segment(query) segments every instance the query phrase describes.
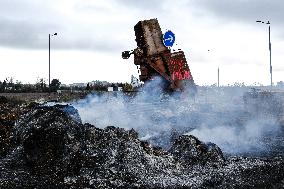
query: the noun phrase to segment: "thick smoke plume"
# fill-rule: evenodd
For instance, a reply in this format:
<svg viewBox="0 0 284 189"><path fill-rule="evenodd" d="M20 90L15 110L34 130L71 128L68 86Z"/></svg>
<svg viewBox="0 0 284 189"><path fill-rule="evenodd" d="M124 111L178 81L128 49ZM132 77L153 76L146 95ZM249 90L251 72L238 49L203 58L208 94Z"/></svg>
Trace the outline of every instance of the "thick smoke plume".
<svg viewBox="0 0 284 189"><path fill-rule="evenodd" d="M90 95L85 99L72 103L78 110L83 122L88 122L96 126L101 128L112 125L129 129L133 128L138 131L141 139L148 140L154 144L167 148L172 137L176 134L191 134L206 142L212 142L220 146L225 153L234 154L261 152L265 152L269 150L265 142L266 138L276 136L279 131L279 127L276 119L272 117L258 117L252 116L246 111L243 100L243 94L250 88L232 87L198 87L198 91L194 99L185 93L180 95L165 96L160 92L161 80L157 79L145 85L142 91L132 98L121 93L110 92L108 93L95 93Z"/></svg>

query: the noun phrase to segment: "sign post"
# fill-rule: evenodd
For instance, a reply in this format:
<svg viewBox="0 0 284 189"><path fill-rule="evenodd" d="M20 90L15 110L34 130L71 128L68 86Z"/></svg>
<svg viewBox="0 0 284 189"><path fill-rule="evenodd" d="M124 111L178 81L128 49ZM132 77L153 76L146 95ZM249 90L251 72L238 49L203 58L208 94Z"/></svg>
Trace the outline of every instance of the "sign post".
<svg viewBox="0 0 284 189"><path fill-rule="evenodd" d="M166 47L172 47L175 41L175 35L172 31L168 30L163 36L163 42Z"/></svg>

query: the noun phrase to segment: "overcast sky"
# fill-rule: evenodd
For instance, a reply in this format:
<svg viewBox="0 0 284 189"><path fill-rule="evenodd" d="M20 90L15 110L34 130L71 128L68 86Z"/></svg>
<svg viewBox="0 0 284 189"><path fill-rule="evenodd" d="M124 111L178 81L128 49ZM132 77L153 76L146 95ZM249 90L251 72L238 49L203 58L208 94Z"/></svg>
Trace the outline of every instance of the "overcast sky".
<svg viewBox="0 0 284 189"><path fill-rule="evenodd" d="M38 77L48 79L48 35L57 32L59 35L51 37L51 78L56 78L67 84L100 80L124 82L129 82L132 74L138 77L137 68L133 63L133 57L127 60L121 59L121 51L130 50L136 48L135 36L133 27L138 21L153 18L158 18L162 31L171 30L176 34L176 42L173 49L179 48L184 51L195 82L200 85L217 83L217 68L220 67L220 85L227 85L236 82L245 82L245 84L261 83L265 85L270 85L268 39L268 25L256 23L256 20L271 21L271 29L273 79L275 83L284 79L284 51L284 0L181 0L177 1L167 0L150 0L146 1L124 0L0 0L0 81L8 77L12 77L25 83L35 83Z"/></svg>

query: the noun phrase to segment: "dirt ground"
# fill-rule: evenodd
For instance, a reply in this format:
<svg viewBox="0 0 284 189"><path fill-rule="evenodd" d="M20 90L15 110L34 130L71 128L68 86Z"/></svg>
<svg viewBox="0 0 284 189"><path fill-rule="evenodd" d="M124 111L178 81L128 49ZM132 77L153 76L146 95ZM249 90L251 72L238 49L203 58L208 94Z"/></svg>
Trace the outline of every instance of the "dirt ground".
<svg viewBox="0 0 284 189"><path fill-rule="evenodd" d="M89 93L87 92L81 91L71 92L67 91L69 92L63 92L59 93L55 92L51 93L0 93L0 96L3 96L9 99L11 99L17 101L23 101L30 102L35 101L40 102L51 101L68 102L77 99L83 98Z"/></svg>

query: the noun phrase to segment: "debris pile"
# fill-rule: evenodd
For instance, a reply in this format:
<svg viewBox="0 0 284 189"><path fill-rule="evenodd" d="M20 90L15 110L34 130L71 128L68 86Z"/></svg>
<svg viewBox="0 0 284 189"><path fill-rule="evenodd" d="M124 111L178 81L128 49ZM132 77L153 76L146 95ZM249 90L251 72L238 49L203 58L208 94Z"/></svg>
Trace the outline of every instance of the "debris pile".
<svg viewBox="0 0 284 189"><path fill-rule="evenodd" d="M186 165L191 165L201 163L201 164L212 163L222 163L224 162L224 158L221 149L216 145L212 143L207 144L207 145L198 140L197 138L191 135L180 135L174 142L170 150L176 160L181 162Z"/></svg>
<svg viewBox="0 0 284 189"><path fill-rule="evenodd" d="M2 96L0 96L0 156L6 155L8 151L12 148L12 141L10 136L11 136L13 131L13 127L15 122L19 117L19 112L20 114L19 107L16 103L11 104L8 99Z"/></svg>
<svg viewBox="0 0 284 189"><path fill-rule="evenodd" d="M82 125L77 110L68 105L44 106L35 104L19 108L21 111L10 124L12 132L6 133L6 140L2 140L1 132L1 150L8 137L14 145L4 154L0 155L0 188L57 188L182 188L206 188L210 187L221 188L236 188L269 187L282 188L284 178L284 162L282 157L274 158L273 160L231 157L225 160L221 150L215 144L204 144L195 137L183 135L176 138L168 151L152 146L146 141L139 140L136 130L127 130L111 126L101 129L87 123ZM2 112L4 106L0 105Z"/></svg>
<svg viewBox="0 0 284 189"><path fill-rule="evenodd" d="M62 175L73 173L80 168L79 161L79 155L82 148L82 129L81 122L73 118L74 114L69 115L67 112L67 106L60 106L58 105L53 107L43 106L36 106L18 120L15 126L16 139L23 150L23 155L26 162L33 172L40 175L53 174L58 178ZM68 108L72 110L72 106Z"/></svg>

